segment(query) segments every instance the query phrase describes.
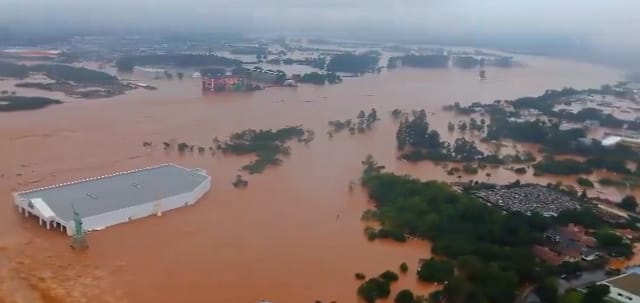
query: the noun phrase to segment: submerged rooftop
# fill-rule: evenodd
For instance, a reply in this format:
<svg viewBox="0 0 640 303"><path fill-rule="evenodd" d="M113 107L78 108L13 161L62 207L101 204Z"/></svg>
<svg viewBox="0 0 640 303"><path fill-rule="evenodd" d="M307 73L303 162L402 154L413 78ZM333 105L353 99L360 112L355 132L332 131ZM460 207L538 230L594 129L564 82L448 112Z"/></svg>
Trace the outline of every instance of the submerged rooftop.
<svg viewBox="0 0 640 303"><path fill-rule="evenodd" d="M59 218L69 222L73 218L72 205L83 218L109 212L120 209L143 204L192 191L207 180L208 176L202 171L189 169L172 164L165 164L159 166L151 167L87 179L16 193L17 198L36 203L44 203Z"/></svg>

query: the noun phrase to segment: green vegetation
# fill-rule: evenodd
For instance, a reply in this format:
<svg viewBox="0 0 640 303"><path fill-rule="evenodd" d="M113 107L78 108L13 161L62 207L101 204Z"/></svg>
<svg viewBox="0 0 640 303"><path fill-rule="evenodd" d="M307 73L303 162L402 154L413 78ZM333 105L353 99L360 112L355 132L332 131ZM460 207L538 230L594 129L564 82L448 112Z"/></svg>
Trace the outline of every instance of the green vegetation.
<svg viewBox="0 0 640 303"><path fill-rule="evenodd" d="M460 68L467 69L475 68L485 64L483 59L478 59L472 56L455 56L453 59L453 65Z"/></svg>
<svg viewBox="0 0 640 303"><path fill-rule="evenodd" d="M605 299L610 292L610 289L608 285L601 284L597 284L592 286L588 287L582 299L582 303L601 303L605 302Z"/></svg>
<svg viewBox="0 0 640 303"><path fill-rule="evenodd" d="M26 78L30 72L37 73L43 73L50 79L58 81L67 81L82 84L114 84L118 83L118 78L103 72L85 68L59 64L39 64L29 66L0 61L0 76L18 78Z"/></svg>
<svg viewBox="0 0 640 303"><path fill-rule="evenodd" d="M55 85L55 83L51 83L31 82L20 82L22 83L17 83L13 86L20 88L26 88L43 90L52 91L53 87L51 86Z"/></svg>
<svg viewBox="0 0 640 303"><path fill-rule="evenodd" d="M582 177L578 177L576 183L577 181L577 184L583 187L593 188L594 186L593 182L587 178L580 176Z"/></svg>
<svg viewBox="0 0 640 303"><path fill-rule="evenodd" d="M338 120L330 121L329 120L328 124L330 128L329 133L331 137L335 133L339 133L348 128L349 133L353 135L357 133L364 133L368 130L371 130L373 126L376 122L380 120L377 115L377 111L373 107L367 115L362 109L358 114L355 119L358 122L353 123L351 118L343 121Z"/></svg>
<svg viewBox="0 0 640 303"><path fill-rule="evenodd" d="M119 71L124 72L132 72L135 66L166 66L189 67L202 67L209 66L232 67L240 66L242 61L214 55L179 54L167 54L165 55L143 55L127 56L119 58L116 62L116 65Z"/></svg>
<svg viewBox="0 0 640 303"><path fill-rule="evenodd" d="M27 110L33 110L43 108L53 104L59 104L64 103L59 100L42 97L36 97L14 96L5 96L0 98L0 112L5 112Z"/></svg>
<svg viewBox="0 0 640 303"><path fill-rule="evenodd" d="M29 73L29 68L25 65L17 64L10 62L0 61L0 77L6 77L22 79L28 77Z"/></svg>
<svg viewBox="0 0 640 303"><path fill-rule="evenodd" d="M333 84L337 84L343 81L341 77L335 73L331 72L327 73L311 72L312 73L307 73L301 76L300 83L309 83L318 85Z"/></svg>
<svg viewBox="0 0 640 303"><path fill-rule="evenodd" d="M399 291L394 299L394 303L415 303L415 301L414 294L410 291L412 290L405 289L400 291Z"/></svg>
<svg viewBox="0 0 640 303"><path fill-rule="evenodd" d="M400 264L399 268L400 272L405 273L407 273L409 268L408 267L407 263L405 262L404 262Z"/></svg>
<svg viewBox="0 0 640 303"><path fill-rule="evenodd" d="M467 164L467 163L462 166L462 171L467 174L475 175L478 174L478 168L470 164Z"/></svg>
<svg viewBox="0 0 640 303"><path fill-rule="evenodd" d="M236 188L246 188L248 185L248 181L243 179L241 175L237 174L239 175L236 175L236 179L232 182L232 185ZM202 149L204 149L203 147Z"/></svg>
<svg viewBox="0 0 640 303"><path fill-rule="evenodd" d="M522 175L527 173L527 169L524 167L517 167L519 168L515 168L514 171L515 174Z"/></svg>
<svg viewBox="0 0 640 303"><path fill-rule="evenodd" d="M462 138L457 138L452 146L449 142L440 141L440 134L435 130L430 130L425 110L419 111L413 111L411 120L407 117L401 122L396 133L396 140L398 150L403 152L401 158L405 160L414 162L423 160L444 161L455 161L470 162L479 159L485 155L476 147L475 142Z"/></svg>
<svg viewBox="0 0 640 303"><path fill-rule="evenodd" d="M291 149L285 144L291 140L296 139L300 142L307 143L313 139L313 131L304 129L300 126L291 126L275 130L260 130L248 129L237 133L233 133L227 141L218 143L217 149L223 152L239 155L255 154L258 158L241 168L247 171L251 174L260 173L268 166L278 166L283 161L278 157L281 155L288 155Z"/></svg>
<svg viewBox="0 0 640 303"><path fill-rule="evenodd" d="M379 275L378 277L383 280L390 283L395 282L399 279L399 276L394 272L390 270L387 270Z"/></svg>
<svg viewBox="0 0 640 303"><path fill-rule="evenodd" d="M562 174L579 174L579 170L587 174L589 170L600 169L622 174L632 174L626 166L626 161L640 161L640 157L631 148L621 145L610 148L605 147L598 141L593 139L591 143L583 143L578 140L586 137L585 131L579 128L560 130L560 123L556 121L545 121L541 120L529 121L519 121L509 120L514 113L508 113L502 109L490 108L491 122L487 127L487 133L484 139L488 141L507 138L522 142L541 144L543 151L552 154L574 154L589 158L579 165L576 161L561 163L564 167L559 168Z"/></svg>
<svg viewBox="0 0 640 303"><path fill-rule="evenodd" d="M378 53L369 52L361 54L349 54L351 53L333 55L326 66L327 71L332 72L340 72L356 74L362 74L375 71L378 65L380 54Z"/></svg>
<svg viewBox="0 0 640 303"><path fill-rule="evenodd" d="M364 280L366 279L366 275L362 273L355 273L354 275L355 279L360 280Z"/></svg>
<svg viewBox="0 0 640 303"><path fill-rule="evenodd" d="M559 298L557 302L560 303L581 303L583 302L584 294L580 291L576 289L569 289Z"/></svg>
<svg viewBox="0 0 640 303"><path fill-rule="evenodd" d="M393 65L396 66L398 61L404 66L412 67L427 68L448 68L449 56L445 55L405 55L398 57L393 57L389 59L389 66L393 61Z"/></svg>
<svg viewBox="0 0 640 303"><path fill-rule="evenodd" d="M604 85L599 89L578 90L571 88L565 88L561 90L547 90L543 95L536 97L524 97L514 100L512 104L515 109L534 109L540 111L546 116L553 118L570 121L583 122L587 120L598 120L601 126L613 128L622 128L625 122L612 115L595 108L588 108L582 109L576 113L568 111L555 111L554 106L564 101L563 98L582 94L590 95L595 94L621 96L618 91L614 90L611 86Z"/></svg>
<svg viewBox="0 0 640 303"><path fill-rule="evenodd" d="M391 292L390 287L390 283L381 279L377 278L370 278L359 286L357 292L360 297L367 303L372 303L379 299L388 298Z"/></svg>
<svg viewBox="0 0 640 303"><path fill-rule="evenodd" d="M592 168L586 165L582 162L572 159L555 159L552 157L545 157L543 160L533 165L536 172L540 174L568 175L583 174L589 174L593 172Z"/></svg>
<svg viewBox="0 0 640 303"><path fill-rule="evenodd" d="M554 278L547 278L541 283L536 287L535 292L542 302L549 303L556 303L558 299L558 293L559 291L557 285L557 280Z"/></svg>
<svg viewBox="0 0 640 303"><path fill-rule="evenodd" d="M417 274L419 279L423 281L443 283L449 281L454 275L454 270L455 266L454 263L448 260L439 260L432 258L422 263L418 270Z"/></svg>
<svg viewBox="0 0 640 303"><path fill-rule="evenodd" d="M455 262L460 273L448 281L443 290L443 294L448 302L513 302L519 284L541 282L548 274L545 265L538 263L531 252L530 246L541 239L543 233L549 226L547 220L541 215L526 216L520 213L505 213L484 204L472 197L454 191L444 184L432 181L424 182L404 176L381 172L382 168L369 156L363 163L364 167L362 183L369 193L369 197L374 201L378 211L376 216L381 225L381 229L428 239L433 243L433 253Z"/></svg>
<svg viewBox="0 0 640 303"><path fill-rule="evenodd" d="M609 256L616 257L622 257L629 258L634 255L633 248L631 243L621 236L613 232L605 230L600 230L595 233L594 237L598 242L598 246L606 252Z"/></svg>
<svg viewBox="0 0 640 303"><path fill-rule="evenodd" d="M623 198L620 203L620 207L628 211L635 212L637 211L638 207L638 203L635 197L636 196L628 195Z"/></svg>
<svg viewBox="0 0 640 303"><path fill-rule="evenodd" d="M50 79L58 81L68 81L80 84L115 84L119 83L116 77L103 72L80 67L65 65L54 64L46 65L41 65L30 66L29 70L33 72L42 72Z"/></svg>
<svg viewBox="0 0 640 303"><path fill-rule="evenodd" d="M602 186L621 187L626 187L627 185L627 183L621 180L614 179L606 177L605 177L598 179L598 183Z"/></svg>

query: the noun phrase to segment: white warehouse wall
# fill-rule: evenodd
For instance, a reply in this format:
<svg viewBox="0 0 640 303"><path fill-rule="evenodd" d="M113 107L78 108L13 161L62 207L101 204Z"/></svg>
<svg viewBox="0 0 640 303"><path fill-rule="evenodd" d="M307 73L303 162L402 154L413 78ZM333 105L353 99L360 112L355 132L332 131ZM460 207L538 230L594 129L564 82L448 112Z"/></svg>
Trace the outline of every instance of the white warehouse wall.
<svg viewBox="0 0 640 303"><path fill-rule="evenodd" d="M640 297L632 294L623 290L613 287L610 288L610 293L608 297L615 300L616 301L628 303L640 303Z"/></svg>
<svg viewBox="0 0 640 303"><path fill-rule="evenodd" d="M211 184L211 177L208 177L204 182L191 192L186 193L143 204L122 209L89 217L83 218L83 228L88 231L103 228L156 214L158 201L162 212L194 204L205 194L210 190ZM74 235L74 228L75 224L72 221L67 223L67 235Z"/></svg>

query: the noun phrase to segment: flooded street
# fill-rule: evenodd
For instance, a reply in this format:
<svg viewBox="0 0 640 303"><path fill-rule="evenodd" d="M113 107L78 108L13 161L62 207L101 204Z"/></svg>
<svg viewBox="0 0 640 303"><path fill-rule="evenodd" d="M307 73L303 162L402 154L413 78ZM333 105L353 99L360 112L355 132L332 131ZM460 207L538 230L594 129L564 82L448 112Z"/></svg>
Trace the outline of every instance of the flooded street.
<svg viewBox="0 0 640 303"><path fill-rule="evenodd" d="M9 302L35 302L29 296L39 296L43 302L58 302L68 294L77 302L255 302L264 298L278 303L324 301L357 302L355 272L376 275L387 269L397 270L400 263L407 262L411 270L392 286L392 298L399 289L408 288L423 295L435 286L416 282L415 270L418 259L430 257L430 244L419 240L401 244L382 241L368 242L363 234L362 211L369 206L365 193L359 189L349 193L348 184L360 176L362 158L370 153L389 170L426 179L453 180L442 168L427 162L412 164L396 160L395 139L396 126L389 114L393 108L427 110L430 124L449 141L459 135L447 135L447 122L464 118L440 111L442 106L457 101L464 104L542 94L546 89L568 86L579 88L597 87L621 79L617 71L592 65L534 57L524 57L527 68L488 69L488 82L479 82L477 71L400 69L360 78L348 78L341 85L269 89L252 93L202 95L199 80L141 80L158 87L157 91L136 90L112 99L97 100L61 99L70 102L40 110L0 114L0 278L9 274L11 283L0 281L0 303L4 295ZM206 169L213 179L212 190L194 206L88 234L90 249L86 254L76 254L68 248L69 240L65 235L40 228L36 221L22 218L13 206L11 192L166 162ZM247 176L250 186L244 190L233 189L231 183L239 168L251 160L247 157L190 154L182 155L162 150L162 142L173 139L198 146L211 146L213 136L224 138L232 132L248 128L276 128L299 124L316 131L316 139L307 146L291 142L292 152L280 167L268 168L263 174ZM360 110L368 111L373 106L382 119L368 134L351 136L345 131L329 139L327 121L354 118ZM517 178L511 171L492 170L491 182L510 182ZM529 175L519 179L543 183L554 182L561 178L537 179ZM1 81L0 89L11 89L12 81ZM20 94L44 95L41 91L21 90ZM150 151L142 147L142 141L154 142ZM14 289L33 289L34 295ZM483 172L475 178L486 179ZM573 184L573 177L564 181Z"/></svg>

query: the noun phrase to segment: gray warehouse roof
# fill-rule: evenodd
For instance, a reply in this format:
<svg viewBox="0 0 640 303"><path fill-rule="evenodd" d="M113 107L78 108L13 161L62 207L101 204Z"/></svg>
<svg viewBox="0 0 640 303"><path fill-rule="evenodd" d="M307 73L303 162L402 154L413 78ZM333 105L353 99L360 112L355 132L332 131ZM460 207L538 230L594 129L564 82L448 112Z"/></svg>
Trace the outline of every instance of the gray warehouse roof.
<svg viewBox="0 0 640 303"><path fill-rule="evenodd" d="M27 200L41 198L58 217L68 222L73 219L72 204L78 212L84 218L158 200L192 191L204 182L209 177L204 173L171 164L163 165L136 170L95 178L17 193L18 198Z"/></svg>

